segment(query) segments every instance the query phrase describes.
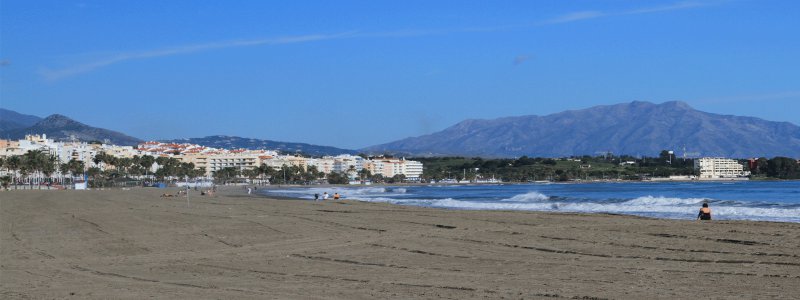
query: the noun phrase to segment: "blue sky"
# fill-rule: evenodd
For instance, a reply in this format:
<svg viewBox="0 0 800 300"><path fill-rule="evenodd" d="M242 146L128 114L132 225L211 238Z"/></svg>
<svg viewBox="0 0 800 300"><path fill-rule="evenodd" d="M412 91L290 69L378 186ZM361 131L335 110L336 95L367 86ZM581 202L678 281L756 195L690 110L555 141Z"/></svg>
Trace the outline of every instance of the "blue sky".
<svg viewBox="0 0 800 300"><path fill-rule="evenodd" d="M485 119L521 115L544 115L572 109L640 100L658 103L674 100L684 101L698 109L714 113L755 116L769 120L800 123L800 1L697 0L693 1L168 1L28 1L0 0L0 107L38 116L60 113L90 125L120 131L144 139L194 137L221 134L352 148L358 148L439 131L465 119Z"/></svg>

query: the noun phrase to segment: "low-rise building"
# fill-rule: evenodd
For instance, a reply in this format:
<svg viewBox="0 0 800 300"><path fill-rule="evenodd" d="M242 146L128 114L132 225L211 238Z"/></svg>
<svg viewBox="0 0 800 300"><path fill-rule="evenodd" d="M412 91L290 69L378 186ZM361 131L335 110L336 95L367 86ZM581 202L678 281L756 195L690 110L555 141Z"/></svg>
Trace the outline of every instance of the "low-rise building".
<svg viewBox="0 0 800 300"><path fill-rule="evenodd" d="M707 157L703 158L695 159L694 163L694 167L698 174L698 179L703 180L734 179L742 179L750 175L750 172L745 170L745 166L735 160L726 158L716 158Z"/></svg>

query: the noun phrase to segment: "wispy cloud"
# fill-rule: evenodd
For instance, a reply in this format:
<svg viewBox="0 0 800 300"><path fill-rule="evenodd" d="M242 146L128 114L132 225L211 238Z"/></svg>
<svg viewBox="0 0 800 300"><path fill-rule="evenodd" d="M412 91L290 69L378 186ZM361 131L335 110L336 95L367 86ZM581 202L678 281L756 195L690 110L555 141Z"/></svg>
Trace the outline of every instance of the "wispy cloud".
<svg viewBox="0 0 800 300"><path fill-rule="evenodd" d="M566 23L605 17L629 15L645 14L690 9L718 4L721 2L678 2L669 5L641 8L622 11L581 11L569 13L544 21L543 24L551 24Z"/></svg>
<svg viewBox="0 0 800 300"><path fill-rule="evenodd" d="M562 15L558 17L548 20L543 23L550 24L565 23L583 20L596 18L608 16L609 14L603 12L597 11L581 11L577 12L574 12Z"/></svg>
<svg viewBox="0 0 800 300"><path fill-rule="evenodd" d="M242 47L262 45L274 45L300 43L353 37L353 33L348 32L330 35L307 35L265 39L240 40L201 44L190 45L145 51L123 53L113 56L81 64L58 69L43 69L39 72L46 80L53 81L84 73L90 72L100 68L127 61L186 54L209 50Z"/></svg>
<svg viewBox="0 0 800 300"><path fill-rule="evenodd" d="M524 24L484 27L470 27L450 29L430 29L375 32L348 32L333 34L304 35L276 38L238 40L179 46L136 52L128 52L96 59L80 64L59 68L43 68L38 72L45 80L54 81L89 72L123 62L153 58L179 55L211 50L264 45L274 45L300 43L348 38L395 38L453 34L457 33L488 32L502 31L546 25L574 22L584 20L606 17L654 13L661 12L687 9L718 4L727 0L719 0L715 2L678 2L670 5L650 7L613 12L603 11L581 11L569 13L535 24L530 23ZM529 58L520 56L514 59L514 65L519 65ZM9 64L4 62L4 66Z"/></svg>
<svg viewBox="0 0 800 300"><path fill-rule="evenodd" d="M516 66L520 65L529 59L530 59L530 56L526 55L520 55L516 57L515 58L512 63L513 63L514 66Z"/></svg>

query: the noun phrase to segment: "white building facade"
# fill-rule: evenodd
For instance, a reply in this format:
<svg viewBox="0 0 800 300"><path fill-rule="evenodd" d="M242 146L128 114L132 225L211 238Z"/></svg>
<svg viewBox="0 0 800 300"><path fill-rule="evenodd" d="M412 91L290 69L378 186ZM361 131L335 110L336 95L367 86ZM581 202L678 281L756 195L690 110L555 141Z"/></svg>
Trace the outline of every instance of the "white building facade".
<svg viewBox="0 0 800 300"><path fill-rule="evenodd" d="M694 166L698 173L698 179L702 180L727 179L744 178L750 175L750 171L745 171L745 166L732 159L722 158L713 158L707 157L703 158L695 159Z"/></svg>

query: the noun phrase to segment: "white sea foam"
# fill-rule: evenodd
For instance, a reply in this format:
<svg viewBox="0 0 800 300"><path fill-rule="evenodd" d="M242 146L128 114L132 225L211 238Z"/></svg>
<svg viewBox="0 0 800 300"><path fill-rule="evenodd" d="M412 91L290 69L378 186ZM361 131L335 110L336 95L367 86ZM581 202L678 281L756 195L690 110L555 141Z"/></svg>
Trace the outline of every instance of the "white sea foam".
<svg viewBox="0 0 800 300"><path fill-rule="evenodd" d="M643 197L639 197L631 200L625 201L626 204L631 205L653 205L657 206L680 205L695 205L700 204L708 200L704 198L681 198L661 197L645 196Z"/></svg>
<svg viewBox="0 0 800 300"><path fill-rule="evenodd" d="M534 191L528 193L524 194L516 195L512 197L507 199L503 199L502 201L513 202L528 202L545 201L550 199L551 198L541 193Z"/></svg>
<svg viewBox="0 0 800 300"><path fill-rule="evenodd" d="M373 199L368 200L408 205L419 205L444 208L479 210L518 210L541 211L579 212L598 213L614 213L640 215L681 219L692 219L696 217L699 207L698 203L702 203L706 199L652 197L653 200L642 197L619 203L575 202L539 201L513 201L503 200L496 202L487 202L465 201L450 198L440 199L399 199L383 198L379 200ZM800 208L766 208L739 206L716 206L712 208L714 219L733 219L766 220L796 222L800 222Z"/></svg>
<svg viewBox="0 0 800 300"><path fill-rule="evenodd" d="M408 192L406 188L362 187L355 188L347 187L329 187L325 188L271 190L279 194L292 195L308 199L313 198L314 193L321 194L326 191L330 194L337 192L349 198L372 202L382 202L405 205L425 206L456 209L487 210L518 210L630 214L663 218L684 219L692 219L696 217L701 204L705 202L711 203L713 218L717 220L737 219L800 222L800 207L795 205L763 207L756 203L719 199L699 198L686 198L648 195L624 200L584 200L568 197L549 196L536 191L519 194L509 198L499 200L481 199L471 199L467 200L450 198L438 199L412 198L414 195Z"/></svg>

